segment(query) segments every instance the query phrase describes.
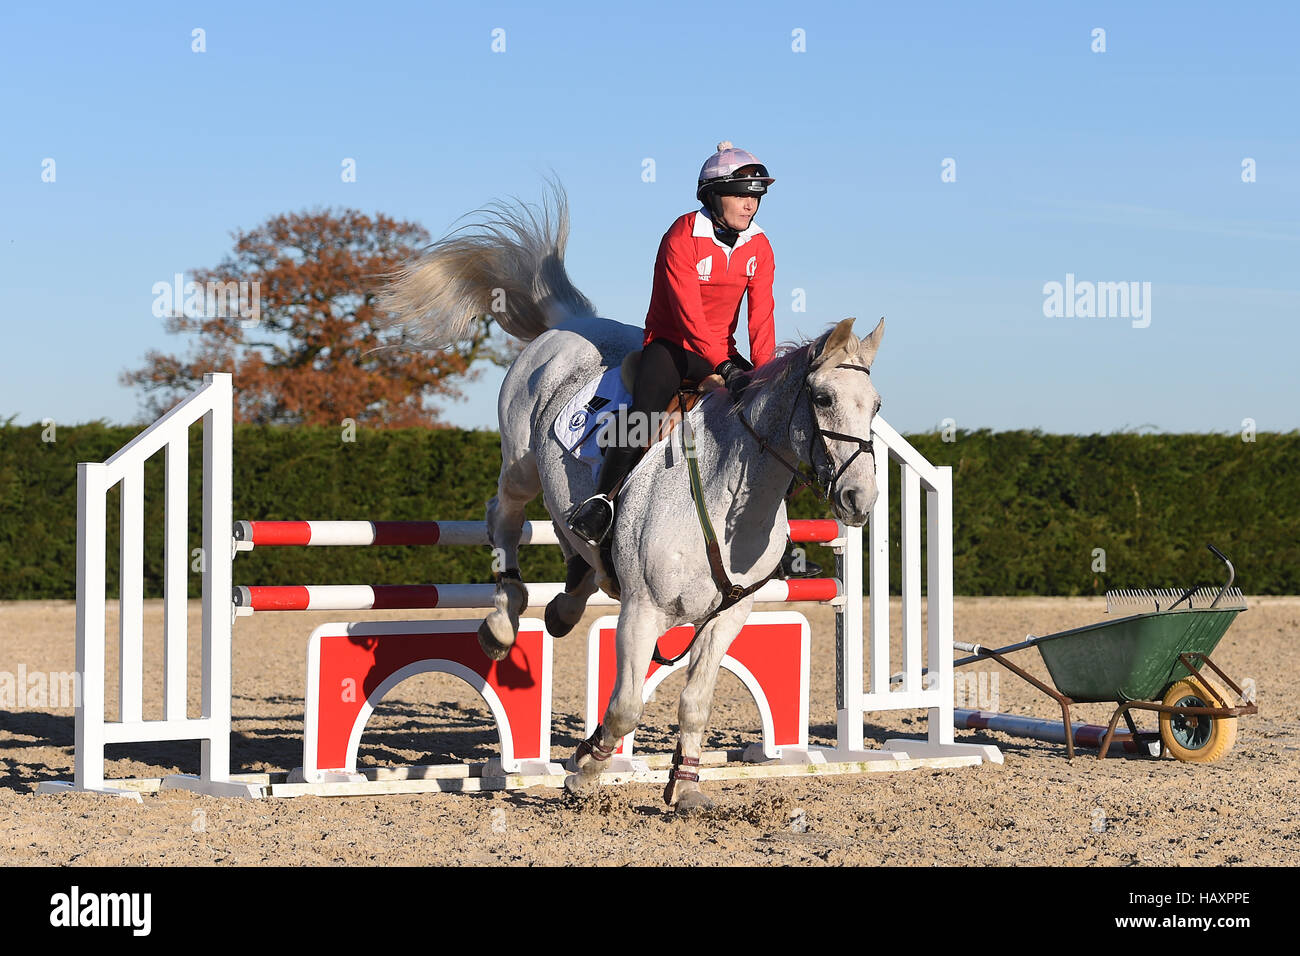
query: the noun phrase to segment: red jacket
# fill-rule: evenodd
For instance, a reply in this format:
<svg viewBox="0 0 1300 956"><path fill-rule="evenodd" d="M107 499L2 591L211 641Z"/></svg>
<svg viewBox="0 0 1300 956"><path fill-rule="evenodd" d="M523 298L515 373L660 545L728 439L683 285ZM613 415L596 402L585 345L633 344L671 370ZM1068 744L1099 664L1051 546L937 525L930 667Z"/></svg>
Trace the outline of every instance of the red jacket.
<svg viewBox="0 0 1300 956"><path fill-rule="evenodd" d="M714 367L737 352L735 337L742 297L748 292L748 324L751 361L758 367L772 358L774 347L773 300L774 259L771 245L760 227L753 224L740 235L732 249L714 239L712 222L701 210L683 215L673 223L662 239L655 264L652 296L646 320L644 345L661 338L703 356Z"/></svg>

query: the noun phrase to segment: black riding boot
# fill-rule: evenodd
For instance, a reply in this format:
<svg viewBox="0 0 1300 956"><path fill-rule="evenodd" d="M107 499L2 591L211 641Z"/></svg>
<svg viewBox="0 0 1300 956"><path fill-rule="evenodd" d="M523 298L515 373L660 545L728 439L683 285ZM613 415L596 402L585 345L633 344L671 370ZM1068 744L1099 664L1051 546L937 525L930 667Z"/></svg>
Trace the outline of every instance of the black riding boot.
<svg viewBox="0 0 1300 956"><path fill-rule="evenodd" d="M642 450L636 447L626 448L618 446L607 449L598 482L597 493L577 506L566 519L568 527L576 534L594 547L598 547L608 534L612 526L614 514L614 507L610 494L635 463Z"/></svg>
<svg viewBox="0 0 1300 956"><path fill-rule="evenodd" d="M803 566L796 569L796 549L792 542L788 540L789 549L782 558L778 575L779 579L802 578L814 578L822 576L822 566L803 557L799 563Z"/></svg>

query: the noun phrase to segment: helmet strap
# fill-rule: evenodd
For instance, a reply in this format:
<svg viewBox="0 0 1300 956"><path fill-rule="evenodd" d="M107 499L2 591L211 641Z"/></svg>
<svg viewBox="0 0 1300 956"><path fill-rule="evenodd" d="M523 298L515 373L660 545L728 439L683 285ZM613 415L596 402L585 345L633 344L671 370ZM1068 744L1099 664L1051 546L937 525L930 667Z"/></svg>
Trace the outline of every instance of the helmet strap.
<svg viewBox="0 0 1300 956"><path fill-rule="evenodd" d="M714 192L710 191L705 196L711 214L714 231L718 239L729 247L733 247L740 233L726 224L723 218L721 196Z"/></svg>

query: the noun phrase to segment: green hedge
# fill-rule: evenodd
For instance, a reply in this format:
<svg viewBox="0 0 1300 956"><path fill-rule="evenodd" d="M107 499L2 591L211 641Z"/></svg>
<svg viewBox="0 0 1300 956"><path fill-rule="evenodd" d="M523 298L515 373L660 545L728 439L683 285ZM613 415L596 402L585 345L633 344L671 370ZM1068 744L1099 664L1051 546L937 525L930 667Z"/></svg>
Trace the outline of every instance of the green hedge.
<svg viewBox="0 0 1300 956"><path fill-rule="evenodd" d="M1083 436L977 431L944 442L937 433L908 436L920 452L937 465L951 465L954 473L954 586L960 594L1094 594L1112 587L1166 586L1216 582L1220 572L1204 545L1213 541L1236 561L1240 585L1251 594L1300 594L1300 433L1261 434L1251 443L1234 436L1122 434ZM449 430L358 431L355 442L343 442L337 429L235 427L234 513L236 518L299 519L481 520L500 462L498 436L493 432ZM103 461L138 433L138 428L93 425L59 428L54 442L44 441L41 426L0 426L0 599L73 598L75 591L76 461ZM238 556L235 584L412 583L491 580L487 548L266 548ZM146 593L160 595L162 566L162 455L146 466ZM558 548L523 548L522 569L527 580L563 580ZM791 517L825 517L825 506L803 491L790 502ZM117 554L116 491L109 499L109 582L115 587ZM197 478L191 487L190 548L199 548L201 512ZM190 461L195 474L202 459L201 429L191 429ZM899 521L895 502L890 539L897 553ZM546 519L539 497L528 509L529 518ZM811 548L809 558L830 565L826 549ZM1104 551L1105 570L1095 572L1096 548ZM198 576L191 574L191 595L198 595ZM890 489L898 499L896 471Z"/></svg>

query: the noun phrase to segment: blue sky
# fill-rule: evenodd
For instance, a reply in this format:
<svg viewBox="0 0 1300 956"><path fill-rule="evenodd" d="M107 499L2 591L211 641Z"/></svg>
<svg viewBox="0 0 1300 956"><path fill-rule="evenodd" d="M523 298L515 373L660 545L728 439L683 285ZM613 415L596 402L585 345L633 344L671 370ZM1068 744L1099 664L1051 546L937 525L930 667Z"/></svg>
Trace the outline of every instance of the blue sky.
<svg viewBox="0 0 1300 956"><path fill-rule="evenodd" d="M187 351L151 313L153 283L217 263L231 248L231 234L282 212L351 207L417 221L438 236L462 214L495 197L537 199L550 172L567 186L573 218L569 272L606 317L643 324L655 250L671 220L694 207L695 176L717 141L725 138L760 155L777 180L758 215L776 250L777 340L813 335L845 315L888 319L875 376L891 424L915 432L952 418L958 426L1088 433L1148 427L1166 431L1237 431L1251 417L1262 431L1300 428L1300 269L1299 7L1279 2L1236 7L1193 3L799 4L260 4L7 5L0 13L0 274L7 346L0 383L0 420L138 421L139 397L117 381L150 350ZM1045 283L1076 281L1151 283L1150 325L1137 329L1127 317L1045 317ZM490 371L444 414L452 424L494 428L498 371ZM343 159L356 159L357 182L341 181ZM205 30L206 53L191 52L193 28ZM1105 29L1105 52L1092 52L1094 28ZM56 181L41 181L45 159L56 160ZM1241 181L1245 159L1254 159L1256 182ZM504 30L505 52L492 52L493 29ZM955 182L940 179L947 158L955 161ZM644 160L654 160L655 181L642 181ZM807 311L792 310L801 288Z"/></svg>

